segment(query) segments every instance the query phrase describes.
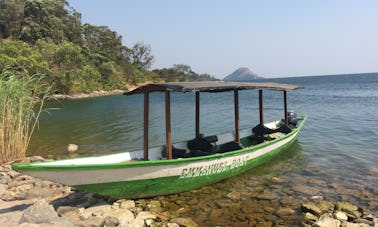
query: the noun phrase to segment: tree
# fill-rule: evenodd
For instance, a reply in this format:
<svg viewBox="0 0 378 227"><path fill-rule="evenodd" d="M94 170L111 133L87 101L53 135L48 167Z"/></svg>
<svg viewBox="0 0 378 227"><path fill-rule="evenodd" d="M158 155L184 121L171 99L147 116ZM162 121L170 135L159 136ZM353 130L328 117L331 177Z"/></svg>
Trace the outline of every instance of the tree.
<svg viewBox="0 0 378 227"><path fill-rule="evenodd" d="M31 0L0 0L0 32L2 38L10 38L24 41L30 43L34 43L39 39L48 38L52 40L56 43L60 43L65 40L80 44L82 43L81 32L81 14L71 8L66 0L45 0L41 1Z"/></svg>
<svg viewBox="0 0 378 227"><path fill-rule="evenodd" d="M0 38L4 38L0 42L0 67L9 67L23 75L43 74L52 85L55 92L65 93L87 92L102 89L111 89L124 88L128 84L136 84L148 81L180 81L211 80L215 78L208 75L198 75L188 65L178 64L170 68L150 71L154 58L151 52L151 46L142 42L138 42L129 48L122 44L122 36L108 27L81 23L81 14L71 7L66 0L0 0Z"/></svg>
<svg viewBox="0 0 378 227"><path fill-rule="evenodd" d="M0 55L1 53L0 62L0 68L4 68L7 66L11 67L14 70L20 73L27 75L31 75L39 73L44 74L49 74L49 66L47 62L43 57L40 52L36 50L33 46L21 41L11 41L9 42L0 42Z"/></svg>
<svg viewBox="0 0 378 227"><path fill-rule="evenodd" d="M198 74L197 74L192 70L190 66L182 64L174 64L173 66L173 70L174 69L185 76L186 77L188 81L195 81L198 76Z"/></svg>
<svg viewBox="0 0 378 227"><path fill-rule="evenodd" d="M19 0L0 0L0 36L3 38L18 38L20 33L22 21L24 13L24 8L22 4L21 4Z"/></svg>
<svg viewBox="0 0 378 227"><path fill-rule="evenodd" d="M65 41L60 44L55 44L54 42L46 40L38 40L35 46L38 52L42 54L43 58L47 60L50 69L49 78L51 82L55 84L55 90L60 93L67 93L90 92L90 91L102 89L101 84L106 81L102 81L101 75L98 67L91 63L89 56L84 54L81 47L71 42Z"/></svg>
<svg viewBox="0 0 378 227"><path fill-rule="evenodd" d="M97 53L102 55L112 60L116 61L120 61L123 57L123 50L126 48L122 44L122 37L115 32L111 30L106 26L96 26L88 24L83 24L83 31L84 43L91 53Z"/></svg>
<svg viewBox="0 0 378 227"><path fill-rule="evenodd" d="M199 75L192 70L190 66L182 64L176 64L172 66L174 67L169 68L159 69L154 70L154 72L158 74L161 78L168 82L169 81L173 81L177 82L182 81L180 82L187 81L214 81L219 80L215 78L215 77L208 74L203 74Z"/></svg>
<svg viewBox="0 0 378 227"><path fill-rule="evenodd" d="M154 56L152 55L151 54L151 46L143 43L144 42L139 42L135 44L134 45L131 49L127 49L125 53L129 60L132 64L147 70L151 67L154 60Z"/></svg>
<svg viewBox="0 0 378 227"><path fill-rule="evenodd" d="M83 44L82 32L81 15L81 14L71 7L70 8L67 2L68 11L67 9L68 14L65 20L67 24L67 29L66 36L68 40L75 43L76 44Z"/></svg>

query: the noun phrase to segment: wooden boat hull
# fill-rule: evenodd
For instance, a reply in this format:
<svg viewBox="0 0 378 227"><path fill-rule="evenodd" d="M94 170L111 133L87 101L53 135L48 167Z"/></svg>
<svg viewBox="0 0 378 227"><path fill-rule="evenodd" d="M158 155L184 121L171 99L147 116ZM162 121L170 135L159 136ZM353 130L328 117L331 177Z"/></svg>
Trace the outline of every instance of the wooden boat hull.
<svg viewBox="0 0 378 227"><path fill-rule="evenodd" d="M106 164L70 165L47 165L17 164L13 166L15 170L20 171L29 175L65 184L84 190L100 194L117 198L139 198L176 193L202 187L239 174L264 162L284 150L295 141L307 117L304 117L299 126L289 133L277 139L259 144L251 147L225 153L206 156L166 160L139 161L133 162L122 162Z"/></svg>

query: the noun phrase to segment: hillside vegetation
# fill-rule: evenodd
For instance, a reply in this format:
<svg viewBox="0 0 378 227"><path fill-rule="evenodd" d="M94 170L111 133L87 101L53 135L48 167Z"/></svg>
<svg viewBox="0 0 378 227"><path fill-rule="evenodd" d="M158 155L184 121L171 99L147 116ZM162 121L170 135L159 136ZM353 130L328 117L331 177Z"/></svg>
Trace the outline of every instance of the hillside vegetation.
<svg viewBox="0 0 378 227"><path fill-rule="evenodd" d="M170 68L150 70L154 60L151 46L142 42L135 43L131 48L122 44L122 36L108 27L81 23L81 14L71 7L66 0L0 0L0 36L2 40L0 44L0 72L10 67L19 75L27 77L38 74L43 75L56 93L67 94L100 90L125 89L127 85L133 85L147 81L182 81L205 80L216 80L213 76L207 74L199 75L186 65L174 65Z"/></svg>

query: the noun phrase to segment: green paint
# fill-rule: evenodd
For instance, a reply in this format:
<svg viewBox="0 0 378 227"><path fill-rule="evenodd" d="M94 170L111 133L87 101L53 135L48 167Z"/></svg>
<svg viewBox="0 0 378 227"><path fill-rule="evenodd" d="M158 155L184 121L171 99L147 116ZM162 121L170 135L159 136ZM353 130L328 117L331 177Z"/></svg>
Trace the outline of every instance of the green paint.
<svg viewBox="0 0 378 227"><path fill-rule="evenodd" d="M302 127L308 116L304 116L304 118L299 126L290 133L280 138L270 141L259 144L252 147L234 151L223 153L219 153L211 155L205 156L187 158L183 159L161 160L142 161L134 162L124 162L105 164L92 164L68 165L54 165L48 166L36 165L32 163L21 163L13 164L12 166L15 170L20 171L39 171L54 170L58 171L63 170L65 171L70 170L93 170L110 169L127 168L147 166L166 165L175 165L180 163L197 162L195 161L205 160L224 157L229 156L233 156L239 154L249 153L259 149L265 147L282 140L301 130Z"/></svg>
<svg viewBox="0 0 378 227"><path fill-rule="evenodd" d="M191 190L220 181L239 174L266 162L279 153L287 149L296 139L294 137L291 141L270 152L251 160L247 161L246 165L231 169L231 170L219 173L189 178L181 178L178 176L145 180L130 181L106 183L102 184L82 185L74 186L80 189L117 198L136 198L151 197L159 195L171 194ZM291 133L284 137L285 138L302 129L306 116L298 128ZM271 141L267 144L263 144L259 148L267 146L270 144L277 142L282 139ZM244 149L248 151L256 150L251 148L252 149Z"/></svg>
<svg viewBox="0 0 378 227"><path fill-rule="evenodd" d="M232 168L225 168L225 172L207 170L206 174L198 174L197 176L182 178L178 176L151 179L117 182L82 185L74 185L74 187L84 190L92 192L117 198L135 198L150 197L160 195L176 193L202 187L202 186L214 183L230 177L234 176L259 165L271 159L271 158L284 150L296 140L296 137L286 143L268 153L247 161L241 165L237 165ZM71 166L41 166L30 164L14 164L13 169L21 171L31 171L48 170L61 171L100 170L124 168L128 168L158 165L175 165L183 163L195 163L201 160L206 160L243 154L252 153L257 150L274 144L287 138L300 131L308 117L305 116L298 127L290 133L280 138L240 150L225 153L199 157L180 159L131 162L122 163L102 164L79 165Z"/></svg>

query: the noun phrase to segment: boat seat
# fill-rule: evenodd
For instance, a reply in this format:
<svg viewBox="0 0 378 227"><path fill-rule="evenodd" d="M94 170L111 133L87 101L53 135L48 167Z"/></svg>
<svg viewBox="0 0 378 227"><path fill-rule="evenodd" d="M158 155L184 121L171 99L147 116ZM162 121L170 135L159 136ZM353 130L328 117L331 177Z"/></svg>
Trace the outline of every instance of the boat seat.
<svg viewBox="0 0 378 227"><path fill-rule="evenodd" d="M187 146L190 151L189 155L191 156L194 155L193 157L206 155L213 154L218 152L218 145L217 147L215 143L218 141L218 138L215 134L214 136L210 136L199 138L195 138L191 140L188 141Z"/></svg>
<svg viewBox="0 0 378 227"><path fill-rule="evenodd" d="M204 138L196 138L191 140L190 139L187 143L187 146L190 151L200 151L208 153L213 153L214 147L209 141Z"/></svg>
<svg viewBox="0 0 378 227"><path fill-rule="evenodd" d="M216 143L218 141L218 137L215 135L211 135L213 136L209 136L202 138L205 140L210 143Z"/></svg>
<svg viewBox="0 0 378 227"><path fill-rule="evenodd" d="M286 134L291 132L292 130L288 125L284 124L282 126L275 130L275 132L280 132Z"/></svg>
<svg viewBox="0 0 378 227"><path fill-rule="evenodd" d="M184 149L174 148L176 147L172 146L172 157L173 159L178 158L184 158L189 156L186 154L186 150ZM166 155L166 147L165 144L162 148L162 157L164 158L168 157Z"/></svg>
<svg viewBox="0 0 378 227"><path fill-rule="evenodd" d="M263 126L260 124L259 124L253 128L252 131L254 134L259 135L263 135L270 134L278 132L284 133L286 134L291 132L293 130L290 127L284 124L278 128L276 129L271 129L265 126Z"/></svg>
<svg viewBox="0 0 378 227"><path fill-rule="evenodd" d="M219 146L219 150L218 153L223 153L231 151L243 149L243 147L238 143L234 141L232 141L227 143L226 143Z"/></svg>
<svg viewBox="0 0 378 227"><path fill-rule="evenodd" d="M263 125L259 124L253 128L252 131L255 134L260 135L271 134L275 132L275 131Z"/></svg>

